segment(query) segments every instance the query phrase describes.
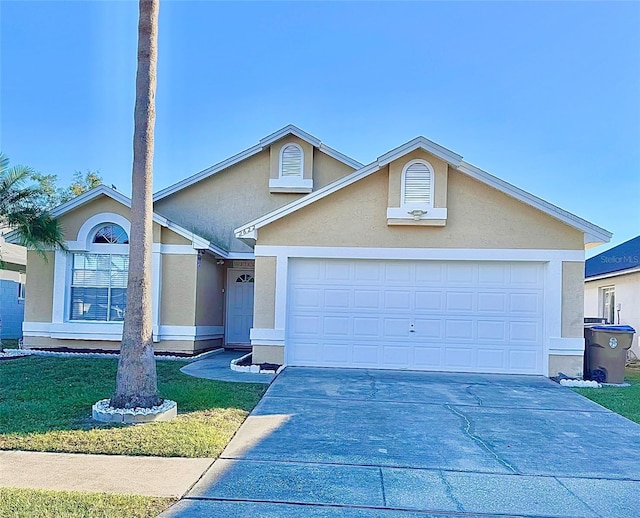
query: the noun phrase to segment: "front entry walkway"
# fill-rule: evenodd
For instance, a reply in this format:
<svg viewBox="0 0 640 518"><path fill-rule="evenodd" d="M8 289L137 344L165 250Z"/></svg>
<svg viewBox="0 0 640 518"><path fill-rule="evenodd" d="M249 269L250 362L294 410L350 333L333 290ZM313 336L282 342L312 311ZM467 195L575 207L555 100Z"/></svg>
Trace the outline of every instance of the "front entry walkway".
<svg viewBox="0 0 640 518"><path fill-rule="evenodd" d="M268 384L275 378L275 374L259 374L231 371L230 366L231 360L239 358L248 353L236 349L213 354L204 359L195 361L180 369L185 374L197 377L221 381L252 383L261 383Z"/></svg>
<svg viewBox="0 0 640 518"><path fill-rule="evenodd" d="M640 426L542 377L325 369L288 368L279 375L217 462L182 500L162 516L358 517L491 516L636 518L640 513Z"/></svg>

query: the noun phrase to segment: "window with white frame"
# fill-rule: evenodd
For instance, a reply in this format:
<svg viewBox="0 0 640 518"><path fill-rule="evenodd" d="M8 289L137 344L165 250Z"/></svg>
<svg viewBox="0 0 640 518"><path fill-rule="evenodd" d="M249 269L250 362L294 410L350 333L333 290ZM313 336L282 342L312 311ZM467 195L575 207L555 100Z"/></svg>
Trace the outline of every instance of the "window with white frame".
<svg viewBox="0 0 640 518"><path fill-rule="evenodd" d="M118 225L109 223L98 227L94 232L91 242L93 246L91 252L74 253L72 257L70 299L70 321L87 321L114 322L123 321L126 307L126 293L129 261L129 257L127 253L108 253L114 244L118 252L123 248L117 245L127 245L129 241L126 231ZM98 250L102 253L93 253Z"/></svg>
<svg viewBox="0 0 640 518"><path fill-rule="evenodd" d="M427 208L433 206L433 168L429 163L423 160L415 160L410 162L403 168L402 179L401 197L403 206L419 208Z"/></svg>
<svg viewBox="0 0 640 518"><path fill-rule="evenodd" d="M19 283L18 284L18 300L24 300L26 296L26 284L22 282L21 282Z"/></svg>
<svg viewBox="0 0 640 518"><path fill-rule="evenodd" d="M293 143L290 143L283 146L280 153L280 161L279 174L280 178L289 178L294 177L301 178L303 175L303 161L304 157L302 148L298 145Z"/></svg>
<svg viewBox="0 0 640 518"><path fill-rule="evenodd" d="M601 312L600 316L606 319L607 323L611 324L615 323L615 286L608 286L600 289Z"/></svg>

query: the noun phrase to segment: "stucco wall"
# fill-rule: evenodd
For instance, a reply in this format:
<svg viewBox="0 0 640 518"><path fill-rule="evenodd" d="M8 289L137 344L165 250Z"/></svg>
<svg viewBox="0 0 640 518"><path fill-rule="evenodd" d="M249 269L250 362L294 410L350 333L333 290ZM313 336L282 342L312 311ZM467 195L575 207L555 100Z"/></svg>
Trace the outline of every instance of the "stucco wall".
<svg viewBox="0 0 640 518"><path fill-rule="evenodd" d="M259 230L258 245L345 246L374 247L480 248L563 249L584 250L583 233L460 172L450 170L448 176L448 218L446 227L388 226L386 215L388 196L388 167Z"/></svg>
<svg viewBox="0 0 640 518"><path fill-rule="evenodd" d="M249 221L263 215L296 199L303 195L299 194L269 192L270 160L269 149L264 151L157 202L154 208L157 212L186 228L209 239L226 250L237 252L250 252L251 248L235 238L233 233L234 229ZM316 151L314 161L314 189L322 187L324 182L333 181L342 169L342 175L350 173L352 169L328 157L319 157L323 154Z"/></svg>
<svg viewBox="0 0 640 518"><path fill-rule="evenodd" d="M557 376L560 372L570 377L581 377L583 374L583 356L563 355L549 355L549 377Z"/></svg>
<svg viewBox="0 0 640 518"><path fill-rule="evenodd" d="M562 305L561 328L561 336L568 338L582 338L584 333L584 262L562 262Z"/></svg>
<svg viewBox="0 0 640 518"><path fill-rule="evenodd" d="M600 317L601 315L599 296L599 290L604 287L615 286L615 304L621 304L620 319L620 323L632 326L636 331L633 342L632 350L640 359L640 345L638 339L640 332L640 272L629 274L592 281L585 282L584 287L584 313L586 317Z"/></svg>
<svg viewBox="0 0 640 518"><path fill-rule="evenodd" d="M224 325L223 315L224 307L224 294L223 290L224 286L225 270L223 267L216 265L216 258L206 253L201 259L200 265L197 268L196 309L196 325L203 326L220 326Z"/></svg>
<svg viewBox="0 0 640 518"><path fill-rule="evenodd" d="M54 265L55 261L53 252L46 252L47 262L37 253L30 250L27 254L27 281L26 290L27 292L24 317L26 322L50 322L52 317Z"/></svg>
<svg viewBox="0 0 640 518"><path fill-rule="evenodd" d="M107 212L117 214L128 219L130 218L130 209L119 202L107 196L103 195L80 207L60 217L59 220L63 228L64 234L64 239L68 241L73 241L77 240L78 232L87 219L97 214ZM161 226L154 222L153 225L153 238L154 242L160 242Z"/></svg>
<svg viewBox="0 0 640 518"><path fill-rule="evenodd" d="M160 325L182 325L191 326L195 325L196 295L196 267L197 255L162 255L162 275Z"/></svg>
<svg viewBox="0 0 640 518"><path fill-rule="evenodd" d="M276 257L257 257L255 261L255 282L254 305L254 318L253 327L258 328L273 329L275 324L274 319L275 307L276 261Z"/></svg>
<svg viewBox="0 0 640 518"><path fill-rule="evenodd" d="M254 364L269 363L281 365L284 364L284 348L279 346L259 345L254 345L252 348L252 361Z"/></svg>

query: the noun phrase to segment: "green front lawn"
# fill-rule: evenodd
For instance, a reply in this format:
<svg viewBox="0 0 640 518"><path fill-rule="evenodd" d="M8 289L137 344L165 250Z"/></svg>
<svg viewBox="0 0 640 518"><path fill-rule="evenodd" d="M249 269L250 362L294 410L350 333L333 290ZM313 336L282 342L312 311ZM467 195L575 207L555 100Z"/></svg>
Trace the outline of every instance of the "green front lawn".
<svg viewBox="0 0 640 518"><path fill-rule="evenodd" d="M57 518L61 517L70 518L105 518L109 517L146 518L155 517L171 505L176 500L167 498L99 493L94 493L5 488L0 488L0 517L23 518Z"/></svg>
<svg viewBox="0 0 640 518"><path fill-rule="evenodd" d="M630 383L631 387L604 387L597 389L589 388L573 389L578 393L615 412L626 417L631 420L640 424L640 370L636 369L627 369L625 375L625 382Z"/></svg>
<svg viewBox="0 0 640 518"><path fill-rule="evenodd" d="M38 357L34 356L8 361L0 361L0 449L161 456L198 457L217 457L266 390L266 385L222 382L196 378L182 374L179 370L185 362L161 361L157 362L159 390L162 397L177 401L179 416L172 421L139 425L111 425L94 422L91 418L91 407L97 400L110 397L114 389L117 360Z"/></svg>

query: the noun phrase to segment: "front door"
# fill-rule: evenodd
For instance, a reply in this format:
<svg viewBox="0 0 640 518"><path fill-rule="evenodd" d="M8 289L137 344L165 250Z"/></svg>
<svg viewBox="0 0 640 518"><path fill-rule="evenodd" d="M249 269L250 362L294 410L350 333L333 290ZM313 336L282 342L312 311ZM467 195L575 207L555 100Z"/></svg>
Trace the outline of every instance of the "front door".
<svg viewBox="0 0 640 518"><path fill-rule="evenodd" d="M250 331L253 321L254 289L254 270L229 269L227 272L227 298L226 335L226 344L241 344L246 345L250 344Z"/></svg>

